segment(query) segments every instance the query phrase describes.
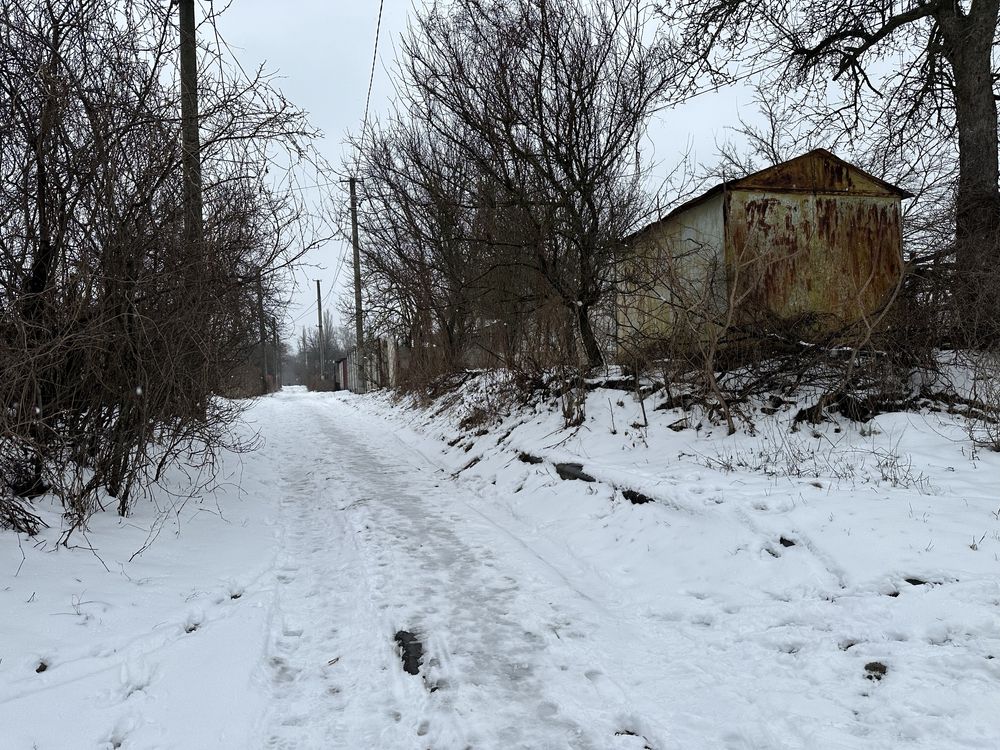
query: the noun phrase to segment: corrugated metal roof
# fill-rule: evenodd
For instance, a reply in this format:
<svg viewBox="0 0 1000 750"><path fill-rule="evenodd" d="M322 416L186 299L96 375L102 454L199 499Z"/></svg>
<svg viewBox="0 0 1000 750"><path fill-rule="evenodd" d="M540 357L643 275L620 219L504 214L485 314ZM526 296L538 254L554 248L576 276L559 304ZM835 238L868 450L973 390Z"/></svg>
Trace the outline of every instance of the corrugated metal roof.
<svg viewBox="0 0 1000 750"><path fill-rule="evenodd" d="M721 182L703 193L679 205L660 218L626 237L624 243L630 242L650 229L725 191L745 189L779 192L821 192L825 194L839 194L895 195L903 199L914 197L912 193L872 175L842 159L826 149L818 148L789 160L740 178ZM871 184L875 190L859 190L851 188L853 176ZM824 174L810 173L808 169L809 164L825 166ZM845 187L837 188L838 182ZM818 184L825 179L826 184Z"/></svg>

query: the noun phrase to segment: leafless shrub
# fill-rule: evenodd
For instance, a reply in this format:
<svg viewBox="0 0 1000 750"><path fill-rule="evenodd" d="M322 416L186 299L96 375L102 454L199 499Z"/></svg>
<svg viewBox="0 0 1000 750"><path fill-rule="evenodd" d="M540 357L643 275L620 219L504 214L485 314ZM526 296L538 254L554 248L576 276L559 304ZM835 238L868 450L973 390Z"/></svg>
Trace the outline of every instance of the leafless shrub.
<svg viewBox="0 0 1000 750"><path fill-rule="evenodd" d="M258 351L256 278L262 273L268 313L281 304L283 269L312 244L308 216L296 192L267 176L268 162L308 163L311 129L259 72L247 78L228 69L212 34L202 47L204 243L185 240L182 210L174 5L144 0L63 3L0 0L0 332L0 484L27 498L52 490L60 497L76 528L111 495L120 514L127 514L136 496L172 462L186 459L210 467L214 453L227 443L225 428L242 406L213 397L239 388L239 372Z"/></svg>
<svg viewBox="0 0 1000 750"><path fill-rule="evenodd" d="M996 351L976 352L968 361L969 399L965 413L967 433L974 444L1000 453L1000 354Z"/></svg>

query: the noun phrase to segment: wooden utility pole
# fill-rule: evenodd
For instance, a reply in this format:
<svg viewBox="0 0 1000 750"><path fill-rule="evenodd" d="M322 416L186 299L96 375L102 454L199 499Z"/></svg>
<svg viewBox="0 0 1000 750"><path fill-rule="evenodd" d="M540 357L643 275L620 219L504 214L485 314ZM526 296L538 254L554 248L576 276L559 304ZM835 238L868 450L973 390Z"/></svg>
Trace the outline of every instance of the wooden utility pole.
<svg viewBox="0 0 1000 750"><path fill-rule="evenodd" d="M257 278L257 290L259 333L261 357L261 395L268 393L267 367L267 338L264 313L263 299L262 276L261 271L258 269Z"/></svg>
<svg viewBox="0 0 1000 750"><path fill-rule="evenodd" d="M325 355L322 305L320 280L316 280L317 306L318 316L319 348L319 373L321 381L325 379Z"/></svg>
<svg viewBox="0 0 1000 750"><path fill-rule="evenodd" d="M356 357L358 376L358 392L362 393L366 392L365 374L363 356L363 328L359 238L358 233L356 187L356 178L352 176L349 180L350 192L354 270L355 313L356 317Z"/></svg>
<svg viewBox="0 0 1000 750"><path fill-rule="evenodd" d="M276 390L280 390L282 385L281 368L281 360L277 321L276 318L272 317L273 356L274 362L275 384Z"/></svg>
<svg viewBox="0 0 1000 750"><path fill-rule="evenodd" d="M183 190L185 240L190 247L200 248L203 238L202 178L201 174L197 76L197 49L194 0L179 0L180 54Z"/></svg>

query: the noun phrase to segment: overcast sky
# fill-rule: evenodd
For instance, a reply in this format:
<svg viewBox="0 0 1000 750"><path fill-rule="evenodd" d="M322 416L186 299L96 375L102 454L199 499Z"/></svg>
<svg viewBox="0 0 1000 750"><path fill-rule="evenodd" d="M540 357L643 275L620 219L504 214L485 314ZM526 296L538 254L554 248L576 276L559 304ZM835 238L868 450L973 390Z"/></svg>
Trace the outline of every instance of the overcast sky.
<svg viewBox="0 0 1000 750"><path fill-rule="evenodd" d="M235 0L220 20L219 29L246 69L266 62L267 69L279 73L278 86L292 102L309 112L311 122L326 134L320 149L332 164L340 164L345 153L344 138L350 132L359 132L365 105L379 6L379 0ZM698 160L712 162L716 143L730 136L725 128L737 125L739 115L751 116L749 93L729 90L694 100L681 109L664 112L650 127L649 153L665 173L690 146ZM332 292L323 307L337 312L336 298L349 292L353 271L347 245L338 238L306 258L311 267L298 274L297 289L285 325L285 339L295 338L303 325L316 326L314 279L320 279L325 294ZM410 0L385 0L369 118L387 110L392 94L390 75L399 40L413 7ZM346 191L333 186L333 198L347 203Z"/></svg>

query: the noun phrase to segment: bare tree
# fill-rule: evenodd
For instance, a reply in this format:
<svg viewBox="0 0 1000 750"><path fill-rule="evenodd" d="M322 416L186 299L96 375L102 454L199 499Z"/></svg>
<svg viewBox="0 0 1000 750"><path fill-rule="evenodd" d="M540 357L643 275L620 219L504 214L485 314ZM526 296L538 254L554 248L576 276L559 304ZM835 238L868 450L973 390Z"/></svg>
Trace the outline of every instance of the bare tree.
<svg viewBox="0 0 1000 750"><path fill-rule="evenodd" d="M433 3L420 13L403 46L404 95L407 115L448 144L501 193L500 203L519 209L529 238L521 264L530 264L562 306L575 331L568 344L574 346L578 335L588 365L600 365L604 357L594 329L593 313L611 289L613 268L621 249L620 241L645 213L646 205L640 185L642 168L637 149L648 118L673 89L674 73L670 60L663 55L658 32L647 27L647 6L635 0L620 0L588 6L568 0L455 0Z"/></svg>
<svg viewBox="0 0 1000 750"><path fill-rule="evenodd" d="M325 363L325 380L321 382L319 365L320 349L320 339L318 331L313 328L303 329L297 343L296 351L289 363L292 378L314 390L323 390L332 389L335 381L334 363L348 355L355 345L355 332L350 326L334 324L334 316L329 310L323 310L323 352Z"/></svg>

